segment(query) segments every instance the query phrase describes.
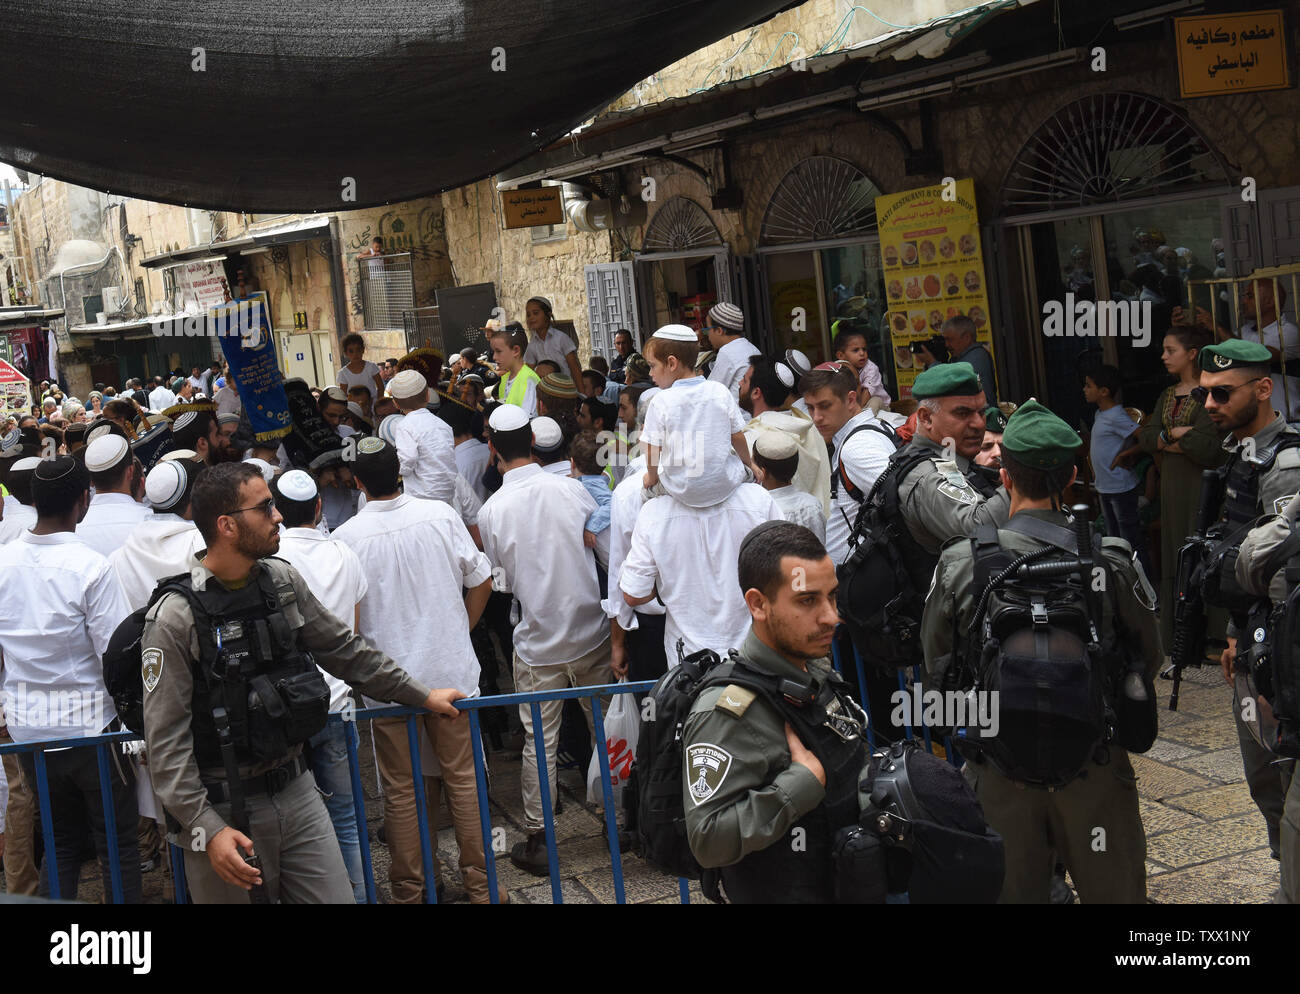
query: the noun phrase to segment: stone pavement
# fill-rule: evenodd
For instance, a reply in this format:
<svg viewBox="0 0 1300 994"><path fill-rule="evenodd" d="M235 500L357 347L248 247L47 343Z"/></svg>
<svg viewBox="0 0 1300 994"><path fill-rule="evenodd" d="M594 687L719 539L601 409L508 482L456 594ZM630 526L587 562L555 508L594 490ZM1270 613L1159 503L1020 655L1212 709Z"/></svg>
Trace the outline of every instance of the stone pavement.
<svg viewBox="0 0 1300 994"><path fill-rule="evenodd" d="M1156 681L1161 703L1159 740L1147 754L1133 757L1148 841L1148 897L1155 903L1268 903L1278 887L1278 865L1269 854L1265 825L1246 788L1231 710L1232 695L1216 668L1207 667L1185 674L1178 713L1166 710L1170 681ZM570 768L559 773L563 809L556 819L563 901L567 903L614 903L612 876L599 808L585 804L585 774ZM491 819L497 835L497 873L514 903L550 903L550 879L534 877L515 868L508 859L511 846L524 839L520 787L521 753L509 749L489 754ZM362 764L372 856L380 900L387 901L388 851L375 834L382 819L367 725L362 723ZM679 903L677 880L653 870L632 854L622 859L627 903ZM457 847L445 805L439 816L438 854L452 903L465 900L456 863ZM144 876L144 895L148 903L170 901L170 880L161 867ZM97 901L102 893L97 864L89 860L82 867L81 900ZM693 884L691 903L705 901Z"/></svg>

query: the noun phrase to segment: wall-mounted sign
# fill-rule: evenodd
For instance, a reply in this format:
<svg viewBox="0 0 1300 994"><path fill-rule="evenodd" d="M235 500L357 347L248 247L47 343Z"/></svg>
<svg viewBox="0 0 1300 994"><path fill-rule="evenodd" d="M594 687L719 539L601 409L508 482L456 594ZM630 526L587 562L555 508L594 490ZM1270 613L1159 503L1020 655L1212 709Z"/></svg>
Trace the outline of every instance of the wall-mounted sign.
<svg viewBox="0 0 1300 994"><path fill-rule="evenodd" d="M563 223L564 215L560 186L501 192L505 228L509 229Z"/></svg>
<svg viewBox="0 0 1300 994"><path fill-rule="evenodd" d="M30 399L29 382L23 374L6 360L0 360L0 413L9 416L19 417L30 412Z"/></svg>
<svg viewBox="0 0 1300 994"><path fill-rule="evenodd" d="M1180 82L1180 95L1185 98L1284 88L1291 86L1283 14L1280 9L1251 12L1174 18Z"/></svg>
<svg viewBox="0 0 1300 994"><path fill-rule="evenodd" d="M949 191L943 186L921 188L875 198L889 310L887 316L900 397L911 398L912 384L921 369L911 346L937 336L946 318L967 315L975 325L977 342L993 353L984 263L981 248L973 179L962 179Z"/></svg>

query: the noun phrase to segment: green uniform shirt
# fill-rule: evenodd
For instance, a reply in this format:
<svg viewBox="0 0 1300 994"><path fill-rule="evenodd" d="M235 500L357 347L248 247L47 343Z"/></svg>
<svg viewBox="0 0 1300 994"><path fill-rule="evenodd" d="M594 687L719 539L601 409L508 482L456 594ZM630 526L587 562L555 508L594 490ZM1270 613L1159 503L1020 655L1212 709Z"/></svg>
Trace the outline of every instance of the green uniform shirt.
<svg viewBox="0 0 1300 994"><path fill-rule="evenodd" d="M954 452L952 460L945 458L944 447L917 433L910 444L914 447L931 451L934 457L913 468L900 483L898 488L901 512L911 534L927 552L937 555L944 544L956 537L973 535L977 526L984 523L1005 524L1009 513L1009 496L1001 487L993 497L984 499L965 477L970 461Z"/></svg>
<svg viewBox="0 0 1300 994"><path fill-rule="evenodd" d="M952 662L954 649L965 652L965 645L953 645L954 621L958 632L964 639L983 591L974 587L975 559L970 539L954 540L940 555L922 619L922 641L929 685L939 687ZM1137 641L1148 677L1153 680L1164 658L1154 611L1154 594L1127 541L1117 538L1102 538L1102 553L1110 569L1108 581L1115 585L1114 598L1103 592L1103 627L1113 625L1113 612L1116 605L1128 638ZM1044 543L1018 532L999 530L1002 547L1014 555L1042 549ZM1064 513L1048 510L1024 510L1019 513L1069 528Z"/></svg>
<svg viewBox="0 0 1300 994"><path fill-rule="evenodd" d="M141 644L143 669L145 738L152 783L160 802L182 825L181 845L191 845L191 834L199 829L209 841L227 825L209 801L202 781L226 780L225 767L200 771L195 758L191 726L193 685L192 666L199 658L199 646L191 608L185 597L171 592L159 600L147 613ZM320 605L297 570L281 559L259 560L252 569L269 569L290 628L302 631L301 640L323 669L356 686L371 697L419 708L430 692L383 653L371 647L344 622ZM192 586L201 591L214 576L201 562L191 569ZM240 767L240 778L251 777L285 761L278 761ZM292 758L302 747L294 745L284 759Z"/></svg>
<svg viewBox="0 0 1300 994"><path fill-rule="evenodd" d="M792 764L785 732L785 719L766 699L743 687L728 686L707 689L699 696L685 722L682 736L684 763L684 805L689 844L697 860L705 868L729 866L787 836L794 823L821 804L826 791L811 770L801 764ZM803 678L804 673L758 639L751 627L738 652L749 664L780 677ZM828 659L809 661L807 669L819 691L831 669Z"/></svg>

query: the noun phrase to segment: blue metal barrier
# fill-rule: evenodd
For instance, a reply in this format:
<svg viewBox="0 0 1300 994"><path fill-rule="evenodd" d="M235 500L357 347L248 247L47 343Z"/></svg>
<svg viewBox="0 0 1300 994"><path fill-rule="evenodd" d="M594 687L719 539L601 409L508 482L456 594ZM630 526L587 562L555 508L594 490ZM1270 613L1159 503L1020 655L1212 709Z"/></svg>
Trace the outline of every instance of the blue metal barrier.
<svg viewBox="0 0 1300 994"><path fill-rule="evenodd" d="M615 903L625 903L626 896L601 698L620 693L644 693L652 689L654 681L636 682L462 699L455 706L468 715L489 899L498 904L499 896L488 788L488 769L479 713L486 708L527 706L531 709L552 899L557 904L563 901L554 815L541 716L542 702L590 698L614 891ZM367 904L377 901L359 761L359 741L355 722L391 717L405 717L427 903L437 903L434 869L435 847L426 801L418 731L419 718L428 711L388 705L329 715L330 722L343 722L361 855ZM0 745L0 754L33 753L50 897L61 898L46 763L46 751L80 747L96 748L110 870L109 889L113 903L123 902L122 870L118 860L116 823L110 784L110 748L141 737L124 731L78 738ZM175 903L187 903L183 848L168 843ZM870 712L864 662L854 646L853 660L863 707ZM831 658L836 669L842 672L841 639L835 639ZM689 883L679 878L681 903L689 903ZM948 761L961 765L948 739L944 739ZM921 728L927 750L935 751L928 729ZM898 671L899 687L906 688L904 671ZM905 728L907 739L915 736L909 720ZM867 738L874 747L875 739L869 724Z"/></svg>

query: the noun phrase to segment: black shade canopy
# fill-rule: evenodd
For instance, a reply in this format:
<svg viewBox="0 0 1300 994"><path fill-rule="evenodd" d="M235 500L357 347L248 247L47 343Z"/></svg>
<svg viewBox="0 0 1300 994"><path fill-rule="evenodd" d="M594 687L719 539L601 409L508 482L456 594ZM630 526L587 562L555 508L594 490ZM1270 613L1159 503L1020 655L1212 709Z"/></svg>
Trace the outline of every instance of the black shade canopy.
<svg viewBox="0 0 1300 994"><path fill-rule="evenodd" d="M5 97L0 103L0 161L82 185L164 202L261 212L302 212L356 208L435 193L489 176L553 141L643 78L691 52L791 5L788 0L511 0L229 0L7 0L0 29ZM354 199L345 199L349 178L355 182Z"/></svg>

